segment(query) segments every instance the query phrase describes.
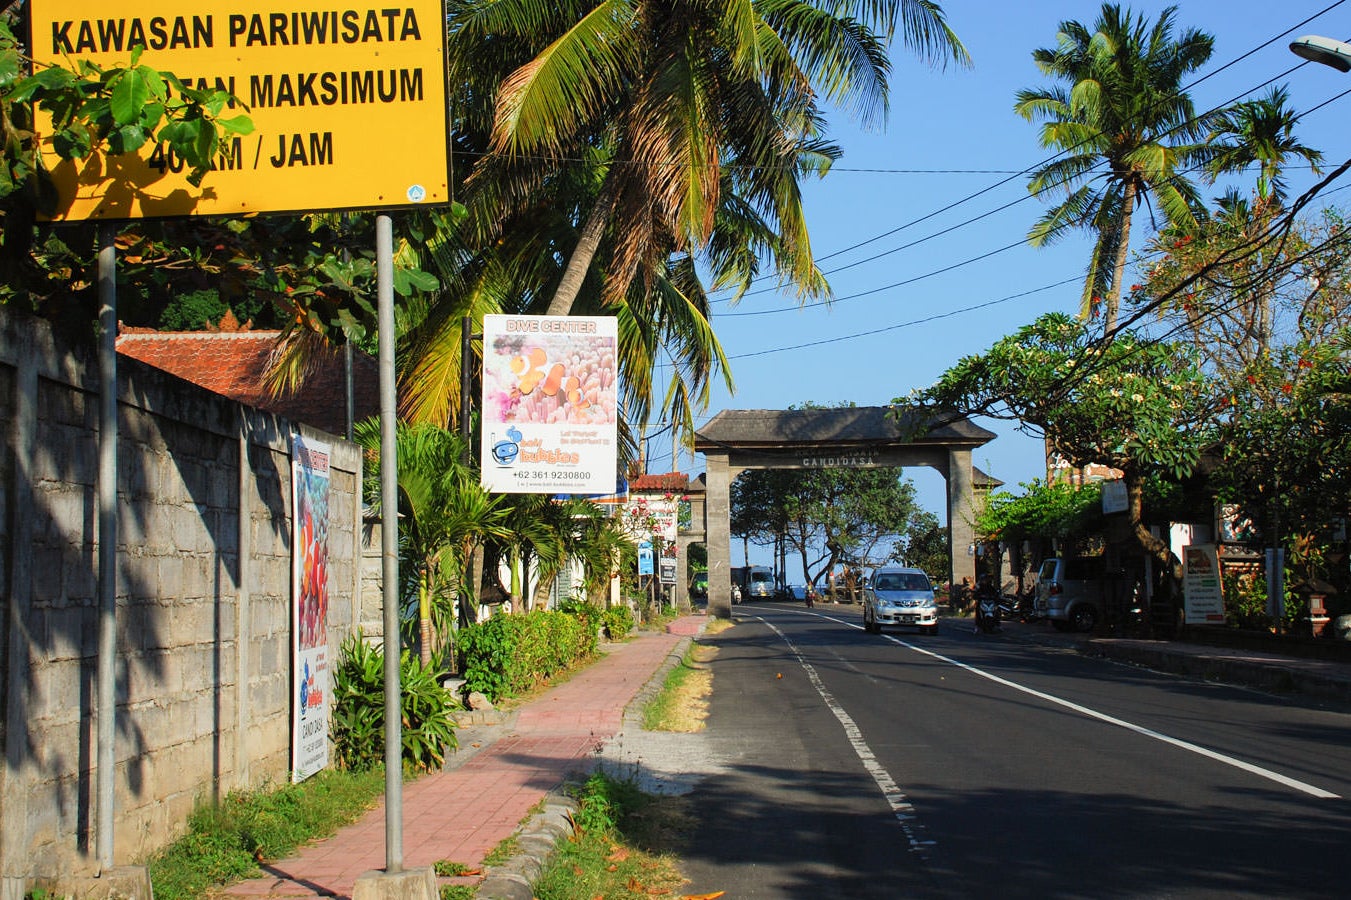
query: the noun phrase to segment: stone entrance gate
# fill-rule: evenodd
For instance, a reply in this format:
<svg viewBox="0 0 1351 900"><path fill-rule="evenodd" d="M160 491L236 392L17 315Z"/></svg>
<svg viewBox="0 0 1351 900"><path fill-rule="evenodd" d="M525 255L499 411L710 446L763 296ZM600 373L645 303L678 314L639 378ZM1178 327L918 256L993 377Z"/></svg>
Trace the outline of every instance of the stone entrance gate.
<svg viewBox="0 0 1351 900"><path fill-rule="evenodd" d="M714 615L730 617L730 482L748 469L860 467L864 468L933 467L946 479L951 583L975 576L975 559L965 553L973 538L973 485L971 452L997 436L963 418L933 418L890 406L792 410L724 410L713 417L696 433L695 450L706 456L706 534L709 576L708 611Z"/></svg>

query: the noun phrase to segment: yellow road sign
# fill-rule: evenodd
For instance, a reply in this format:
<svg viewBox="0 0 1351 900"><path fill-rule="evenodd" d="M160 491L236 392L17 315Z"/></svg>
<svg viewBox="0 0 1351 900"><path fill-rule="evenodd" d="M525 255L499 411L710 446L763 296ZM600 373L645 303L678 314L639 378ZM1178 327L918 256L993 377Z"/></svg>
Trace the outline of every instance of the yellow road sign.
<svg viewBox="0 0 1351 900"><path fill-rule="evenodd" d="M55 220L115 220L162 216L233 215L272 212L383 208L442 203L449 201L449 135L445 67L445 18L442 0L408 0L397 6L345 6L351 0L276 0L205 0L191 5L151 0L31 0L32 53L36 62L71 67L73 59L88 59L105 67L129 64L133 45L145 46L141 63L174 74L192 88L225 87L243 103L248 114L256 127L250 135L230 137L199 188L187 182L188 167L162 144L147 145L140 154L64 161L44 142L44 158L55 179L60 200Z"/></svg>

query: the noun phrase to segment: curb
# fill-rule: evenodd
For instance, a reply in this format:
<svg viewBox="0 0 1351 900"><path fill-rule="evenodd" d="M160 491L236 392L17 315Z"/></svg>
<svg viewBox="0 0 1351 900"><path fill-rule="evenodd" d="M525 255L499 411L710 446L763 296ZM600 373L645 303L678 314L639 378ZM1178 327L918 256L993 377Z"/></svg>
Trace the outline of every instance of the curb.
<svg viewBox="0 0 1351 900"><path fill-rule="evenodd" d="M1298 694L1351 706L1351 677L1334 675L1292 662L1257 659L1205 652L1180 653L1165 646L1155 646L1138 642L1127 645L1091 639L1081 647L1080 653L1144 666L1152 669L1202 680L1250 687L1282 695Z"/></svg>
<svg viewBox="0 0 1351 900"><path fill-rule="evenodd" d="M510 836L516 839L521 850L504 864L486 869L486 875L476 888L474 896L479 900L534 900L533 888L547 866L559 842L572 834L572 817L578 808L576 802L566 795L566 783L551 791L545 798L543 811L533 815ZM648 702L660 692L667 676L682 660L694 638L704 630L706 623L696 635L682 636L655 671L625 708L622 729L642 730L642 711Z"/></svg>
<svg viewBox="0 0 1351 900"><path fill-rule="evenodd" d="M1242 653L1208 646L1144 639L1125 639L1064 634L1041 634L1019 628L1004 631L1009 640L1073 652L1084 656L1144 667L1156 671L1207 682L1246 687L1285 697L1299 696L1351 708L1351 667L1336 663Z"/></svg>

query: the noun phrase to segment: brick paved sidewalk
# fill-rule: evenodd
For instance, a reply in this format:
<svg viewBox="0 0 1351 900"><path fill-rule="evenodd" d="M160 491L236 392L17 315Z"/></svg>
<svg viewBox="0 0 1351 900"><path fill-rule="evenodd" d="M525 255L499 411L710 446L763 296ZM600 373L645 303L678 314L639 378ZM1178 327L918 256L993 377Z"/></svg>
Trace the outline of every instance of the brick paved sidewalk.
<svg viewBox="0 0 1351 900"><path fill-rule="evenodd" d="M478 868L487 853L512 834L531 809L571 773L590 769L599 748L621 729L625 709L683 637L698 633L705 618L690 616L674 621L665 634L642 632L624 643L611 645L603 659L520 708L511 728L460 766L403 784L403 867L427 866L444 859ZM358 876L386 865L384 803L327 839L307 846L292 857L263 865L269 875L229 886L222 896L244 898L350 897Z"/></svg>

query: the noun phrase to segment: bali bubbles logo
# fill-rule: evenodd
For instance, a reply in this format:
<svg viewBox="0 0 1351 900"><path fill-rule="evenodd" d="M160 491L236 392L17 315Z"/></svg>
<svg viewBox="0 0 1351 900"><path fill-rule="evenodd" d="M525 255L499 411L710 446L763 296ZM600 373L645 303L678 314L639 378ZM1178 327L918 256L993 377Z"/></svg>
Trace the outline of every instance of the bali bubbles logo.
<svg viewBox="0 0 1351 900"><path fill-rule="evenodd" d="M304 663L301 679L299 698L300 704L300 712L302 717L306 714L309 698L313 685L313 674L311 673L308 660Z"/></svg>
<svg viewBox="0 0 1351 900"><path fill-rule="evenodd" d="M506 439L495 441L492 445L491 451L494 461L500 466L507 467L514 463L519 453L519 445L524 435L513 425L506 433Z"/></svg>

